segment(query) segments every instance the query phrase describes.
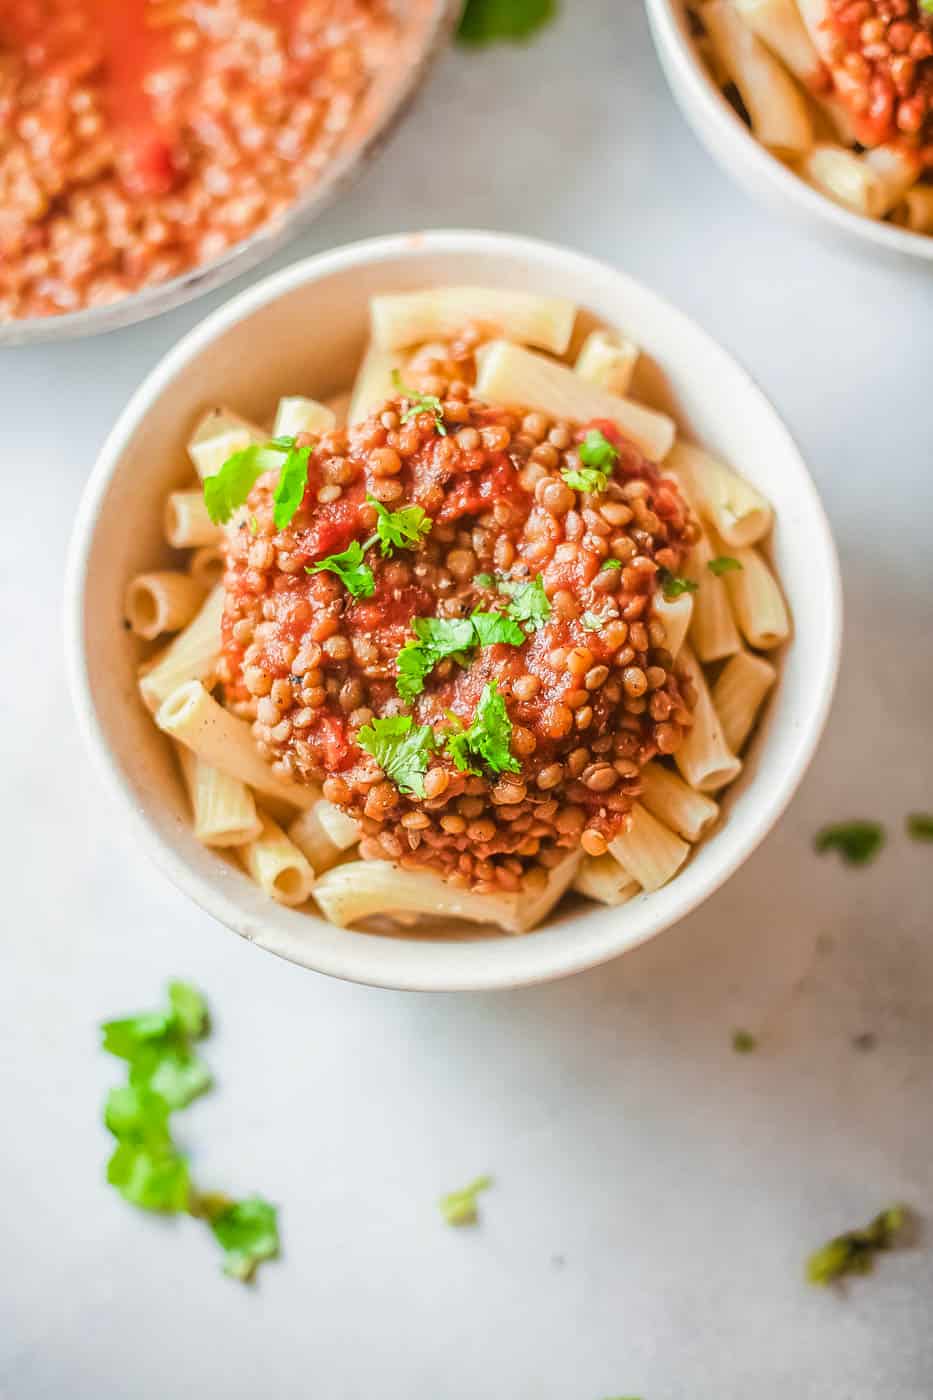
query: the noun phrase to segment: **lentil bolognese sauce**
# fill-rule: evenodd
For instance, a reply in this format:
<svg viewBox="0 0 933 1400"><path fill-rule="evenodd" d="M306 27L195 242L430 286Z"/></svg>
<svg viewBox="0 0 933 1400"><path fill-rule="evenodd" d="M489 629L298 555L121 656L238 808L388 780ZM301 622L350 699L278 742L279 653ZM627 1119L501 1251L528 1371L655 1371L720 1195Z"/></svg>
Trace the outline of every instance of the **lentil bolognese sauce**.
<svg viewBox="0 0 933 1400"><path fill-rule="evenodd" d="M740 755L777 671L762 653L782 645L791 630L779 585L759 549L774 521L768 501L724 463L677 437L673 420L627 396L640 351L629 339L598 329L582 337L568 364L577 308L559 298L473 288L444 288L372 299L372 338L350 395L327 404L301 397L281 398L270 433L223 408L207 412L189 440L188 453L202 482L168 496L164 529L170 546L194 550L188 569L143 573L128 583L127 624L142 639L179 634L140 666L139 690L158 727L174 741L200 841L232 850L268 896L290 906L313 900L330 921L349 926L374 914L465 918L522 933L543 920L568 888L612 907L670 881L720 815L715 795L742 770Z"/></svg>
<svg viewBox="0 0 933 1400"><path fill-rule="evenodd" d="M398 59L403 28L386 0L90 0L0 0L0 320L53 315L109 303L215 258L281 213L317 178L350 131L376 74Z"/></svg>

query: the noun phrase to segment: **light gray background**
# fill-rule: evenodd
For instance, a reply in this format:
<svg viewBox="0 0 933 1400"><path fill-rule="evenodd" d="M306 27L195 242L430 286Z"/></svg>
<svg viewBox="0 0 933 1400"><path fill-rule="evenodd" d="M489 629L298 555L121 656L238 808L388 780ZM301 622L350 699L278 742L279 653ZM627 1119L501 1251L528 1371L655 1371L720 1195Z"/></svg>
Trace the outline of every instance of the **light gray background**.
<svg viewBox="0 0 933 1400"><path fill-rule="evenodd" d="M127 841L76 737L60 656L62 560L80 492L101 439L140 377L221 296L96 342L0 354L4 546L0 556L5 961L0 994L2 1268L0 1272L0 1393L18 1400L276 1396L288 1400L594 1400L620 1394L667 1400L926 1400L933 1394L933 1259L929 1244L891 1256L843 1297L805 1287L801 1266L810 1248L899 1197L928 1212L931 1202L933 963L929 894L933 852L900 834L905 811L931 808L933 317L929 269L873 264L819 246L746 200L701 152L668 98L636 0L567 0L563 21L528 49L450 55L379 163L288 257L379 232L447 224L520 231L562 241L620 264L693 314L752 368L798 435L828 506L841 551L848 612L844 667L827 738L795 804L762 849L697 915L621 961L564 983L506 995L395 995L321 979L247 946L186 903ZM198 1179L237 1192L258 1189L280 1204L285 1254L250 1291L220 1277L214 1244L193 1221L160 1222L129 1209L102 1182L108 1143L98 1112L120 1069L96 1051L96 1021L156 1003L168 976L187 975L208 991L218 1028L207 1049L218 1089L178 1121ZM853 872L810 851L819 824L858 814L887 820L891 844L873 869ZM434 1199L487 1169L497 1176L475 1232L445 1229ZM736 1025L761 1033L759 1053L741 1058L729 1046ZM875 1032L875 1051L853 1049L852 1036Z"/></svg>

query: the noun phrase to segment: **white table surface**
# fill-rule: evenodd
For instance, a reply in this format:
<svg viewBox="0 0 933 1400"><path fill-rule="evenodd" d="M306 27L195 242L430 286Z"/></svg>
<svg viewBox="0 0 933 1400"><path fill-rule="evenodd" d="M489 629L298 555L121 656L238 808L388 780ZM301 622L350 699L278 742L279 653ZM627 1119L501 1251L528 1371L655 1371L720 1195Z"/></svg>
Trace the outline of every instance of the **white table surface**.
<svg viewBox="0 0 933 1400"><path fill-rule="evenodd" d="M905 811L931 808L933 298L929 269L876 264L818 246L746 200L701 152L669 99L635 0L566 0L564 20L530 48L448 56L409 120L361 183L287 258L369 234L444 224L514 230L566 242L624 266L692 313L752 368L798 436L825 498L840 545L848 611L844 669L827 737L802 790L778 829L729 885L689 920L623 960L563 983L504 995L451 996L386 993L319 978L247 946L185 901L126 839L78 740L66 691L59 637L63 555L80 492L99 443L127 396L162 353L231 289L166 317L89 343L0 352L5 543L0 560L0 627L4 682L2 852L6 887L0 1012L3 1124L0 1158L0 1393L14 1400L264 1396L321 1400L589 1400L617 1394L669 1400L926 1400L933 1394L933 1255L928 1244L891 1255L841 1297L801 1282L807 1251L896 1198L929 1212L933 1190L933 931L930 926L931 851L900 834ZM164 980L183 974L207 990L217 1021L207 1052L218 1087L177 1121L200 1181L280 1202L284 1254L251 1291L221 1277L213 1241L192 1221L159 1221L128 1208L102 1181L108 1146L99 1108L121 1068L96 1050L98 1020L158 1003ZM887 820L892 839L877 866L855 872L810 850L818 825L857 814ZM479 1229L455 1232L440 1223L434 1199L483 1170L496 1174ZM738 1025L762 1035L757 1054L735 1056L729 1040ZM871 1030L877 1048L859 1051L851 1038Z"/></svg>

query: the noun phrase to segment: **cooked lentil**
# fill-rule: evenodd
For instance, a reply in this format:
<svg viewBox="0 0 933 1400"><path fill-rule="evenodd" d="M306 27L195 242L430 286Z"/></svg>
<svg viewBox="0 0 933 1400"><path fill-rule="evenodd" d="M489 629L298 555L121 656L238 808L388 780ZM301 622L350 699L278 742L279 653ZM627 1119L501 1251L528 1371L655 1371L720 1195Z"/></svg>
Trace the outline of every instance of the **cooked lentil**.
<svg viewBox="0 0 933 1400"><path fill-rule="evenodd" d="M399 428L398 402L388 402L358 425L312 440L306 497L286 532L276 534L273 521L274 474L259 479L248 502L258 532L234 531L228 539L221 673L228 705L252 721L257 745L284 777L323 784L324 795L363 823L363 857L398 860L406 868L428 867L475 889L515 888L521 876L540 880L569 847L600 855L626 822L647 760L676 749L692 719L690 686L676 674L651 611L661 550L678 565L697 532L678 490L607 422L577 425L481 404L463 379L473 363L460 359L455 383L438 376L438 364L429 361L416 389L433 383L447 419L465 424L456 435L439 436L430 412ZM433 667L410 708L415 723L442 731L452 714L469 727L486 683L496 681L512 724L511 751L521 772L465 774L440 749L431 756L422 798L402 795L355 740L362 722L407 711L396 690L396 659L416 617L461 617L504 608L508 598L479 576L503 569L502 540L510 544L508 576L515 583L542 575L552 614L523 644L476 647L462 665L449 657ZM402 505L421 505L434 524L419 548L384 559L375 548L366 556L376 581L373 596L355 599L331 572L306 573L307 567L371 533L374 511L366 502L388 465ZM567 508L560 474L587 430L597 426L618 449L616 472L601 495L575 496L583 515ZM611 595L600 590L603 535L567 528L627 500L643 508L637 546L623 515L610 511L631 553ZM335 454L343 464L339 495L321 504L320 485ZM545 438L556 453L553 468L530 459ZM605 622L598 631L586 630L579 617L596 609Z"/></svg>

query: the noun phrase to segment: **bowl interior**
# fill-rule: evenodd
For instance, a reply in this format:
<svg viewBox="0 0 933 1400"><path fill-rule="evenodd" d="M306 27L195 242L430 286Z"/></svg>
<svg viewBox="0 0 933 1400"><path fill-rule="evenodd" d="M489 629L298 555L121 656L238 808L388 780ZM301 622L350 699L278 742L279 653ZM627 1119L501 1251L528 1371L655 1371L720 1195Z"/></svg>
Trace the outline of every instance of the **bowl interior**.
<svg viewBox="0 0 933 1400"><path fill-rule="evenodd" d="M814 230L837 241L839 236L896 255L933 260L933 237L864 217L830 200L789 169L757 140L709 75L690 33L686 0L646 0L649 22L661 63L678 104L707 151L743 186L775 208L806 220Z"/></svg>
<svg viewBox="0 0 933 1400"><path fill-rule="evenodd" d="M767 401L742 369L698 328L651 293L608 267L543 244L482 234L431 234L373 241L309 260L267 280L209 318L168 356L132 399L103 450L79 513L72 550L69 591L72 672L79 714L144 843L174 881L210 912L251 940L314 969L358 980L399 987L455 988L512 985L561 975L611 957L672 923L706 897L754 848L790 798L816 743L832 692L840 624L837 564L821 505L794 444ZM725 804L725 820L668 887L616 910L583 903L565 905L544 929L518 938L496 935L455 939L406 934L390 937L336 929L314 915L271 904L237 867L200 846L190 832L188 809L169 748L138 700L134 681L140 646L121 624L124 587L134 572L172 559L160 535L165 492L192 480L184 448L193 423L206 408L222 402L261 422L270 421L280 394L330 395L348 386L367 338L367 299L374 293L445 283L469 283L535 290L559 288L600 321L630 333L646 352L635 394L672 412L683 430L726 457L769 496L777 509L773 553L793 614L796 635L783 660L781 678L738 783Z"/></svg>

